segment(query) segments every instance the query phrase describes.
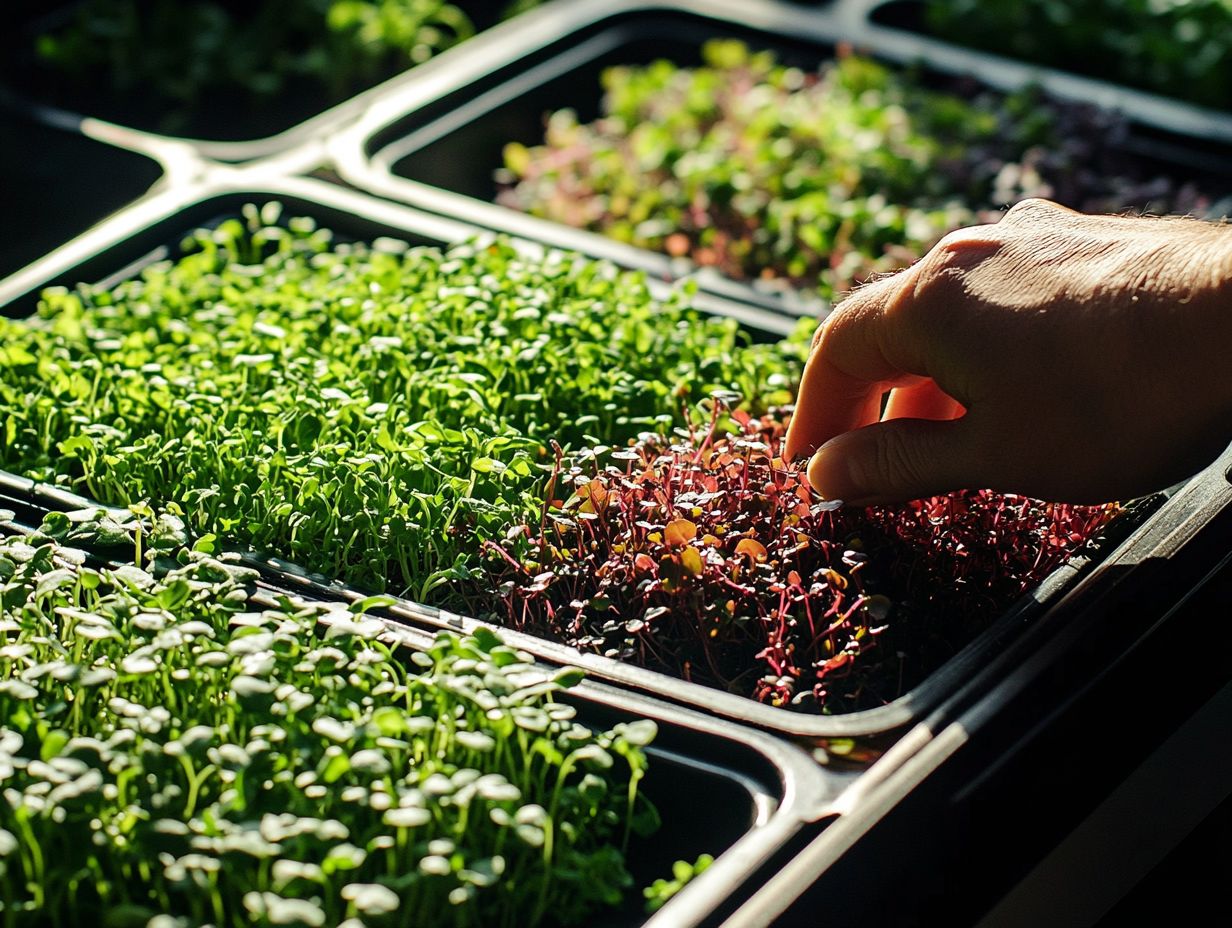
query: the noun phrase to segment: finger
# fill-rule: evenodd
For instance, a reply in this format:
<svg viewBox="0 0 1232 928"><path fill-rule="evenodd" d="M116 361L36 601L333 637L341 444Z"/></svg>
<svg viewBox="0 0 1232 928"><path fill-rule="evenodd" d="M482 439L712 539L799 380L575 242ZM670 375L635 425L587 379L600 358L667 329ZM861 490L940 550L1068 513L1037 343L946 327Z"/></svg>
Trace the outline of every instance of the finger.
<svg viewBox="0 0 1232 928"><path fill-rule="evenodd" d="M959 402L948 395L932 379L926 379L914 385L896 388L892 391L882 420L912 418L932 420L944 420L955 419L961 416L965 410Z"/></svg>
<svg viewBox="0 0 1232 928"><path fill-rule="evenodd" d="M879 417L879 399L887 386L900 381L906 372L886 358L881 345L885 311L910 275L909 271L860 290L837 307L821 326L802 376L795 411L788 429L785 451L788 460L807 455L838 434L876 422Z"/></svg>
<svg viewBox="0 0 1232 928"><path fill-rule="evenodd" d="M882 386L879 381L867 381L849 376L832 364L828 356L816 351L807 362L797 397L797 404L788 427L784 454L788 462L807 455L836 434L876 422L880 417Z"/></svg>
<svg viewBox="0 0 1232 928"><path fill-rule="evenodd" d="M860 424L854 427L858 428L864 425L878 422L881 418L884 398L884 392L879 389L870 394L864 401L864 406L856 413L856 418Z"/></svg>
<svg viewBox="0 0 1232 928"><path fill-rule="evenodd" d="M967 418L941 422L909 418L885 421L842 434L826 443L812 458L808 470L809 483L824 498L861 506L904 501L927 497L962 488L974 480L976 457L974 453L973 431Z"/></svg>

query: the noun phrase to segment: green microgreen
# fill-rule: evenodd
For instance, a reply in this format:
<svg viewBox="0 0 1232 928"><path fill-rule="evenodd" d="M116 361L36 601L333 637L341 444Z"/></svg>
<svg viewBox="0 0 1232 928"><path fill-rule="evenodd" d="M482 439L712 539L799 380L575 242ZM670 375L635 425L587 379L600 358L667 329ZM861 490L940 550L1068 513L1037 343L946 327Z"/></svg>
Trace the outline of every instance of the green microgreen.
<svg viewBox="0 0 1232 928"><path fill-rule="evenodd" d="M603 116L583 124L571 109L549 115L544 144L530 148L516 142L506 145L501 204L709 266L732 278L758 280L766 287L817 286L828 299L875 273L905 266L953 228L996 219L997 211L1026 196L1048 196L1075 207L1095 210L1137 208L1186 212L1196 203L1193 193L1143 175L1114 147L1124 125L1094 108L1051 103L1029 90L1010 96L934 91L920 75L894 71L866 58L844 53L815 72L780 65L769 52L752 53L738 40L713 41L704 46L704 66L686 69L663 59L649 65L612 67L603 74Z"/></svg>
<svg viewBox="0 0 1232 928"><path fill-rule="evenodd" d="M721 386L785 403L800 365L801 348L748 347L735 321L702 317L687 307L687 293L656 301L642 278L568 253L529 258L504 241L438 250L381 239L372 245L340 243L305 219L279 225L275 204L191 236L183 258L156 264L114 289L48 290L34 319L0 321L0 464L120 507L145 499L181 512L196 535L214 534L372 590L389 590L440 604L457 604L453 584L471 577L480 545L538 506L535 495L551 462L550 442L572 447L625 441L641 430L670 428L686 404Z"/></svg>
<svg viewBox="0 0 1232 928"><path fill-rule="evenodd" d="M681 860L674 863L671 879L660 878L644 890L647 911L652 912L656 911L688 884L695 877L706 870L713 862L713 855L703 854L693 862Z"/></svg>
<svg viewBox="0 0 1232 928"><path fill-rule="evenodd" d="M85 925L238 926L404 925L501 926L582 923L595 907L617 903L631 882L622 851L630 831L652 829L658 818L637 788L648 767L643 748L656 734L652 721L628 721L601 732L580 724L574 707L555 698L581 678L577 670L544 671L489 630L466 638L444 633L407 665L379 621L341 605L254 596L253 572L228 559L185 548L174 518L145 526L145 535L160 540L141 564L98 570L47 534L110 538L121 524L134 545L137 522L78 513L49 521L40 534L0 539L0 919L7 926Z"/></svg>

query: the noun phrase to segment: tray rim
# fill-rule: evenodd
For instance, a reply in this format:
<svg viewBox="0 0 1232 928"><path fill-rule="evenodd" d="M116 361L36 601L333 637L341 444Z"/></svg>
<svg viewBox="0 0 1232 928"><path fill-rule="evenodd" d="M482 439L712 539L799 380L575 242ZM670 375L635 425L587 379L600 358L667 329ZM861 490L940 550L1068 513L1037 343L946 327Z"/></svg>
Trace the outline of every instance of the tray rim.
<svg viewBox="0 0 1232 928"><path fill-rule="evenodd" d="M834 817L835 802L858 776L837 774L816 764L802 748L731 721L716 720L697 711L624 692L605 683L587 678L568 692L568 700L594 706L702 736L708 742L714 756L704 758L697 750L664 748L653 744L647 750L671 763L720 776L747 792L753 817L740 835L714 859L714 863L658 910L635 924L648 928L689 928L708 920L720 906L741 902L757 888L747 884L758 870L769 863L798 833L822 831ZM765 782L722 761L720 743L735 744L771 769L777 779L778 791L772 794ZM384 617L383 641L414 652L427 650L436 635L434 631L410 627ZM268 608L284 592L258 583L249 601ZM349 613L340 608L337 615L323 614L320 620L325 625L345 619ZM11 521L0 528L0 534L20 534L25 527ZM536 668L551 674L557 667L536 657ZM320 598L291 594L292 601L321 602ZM636 887L626 892L635 899Z"/></svg>

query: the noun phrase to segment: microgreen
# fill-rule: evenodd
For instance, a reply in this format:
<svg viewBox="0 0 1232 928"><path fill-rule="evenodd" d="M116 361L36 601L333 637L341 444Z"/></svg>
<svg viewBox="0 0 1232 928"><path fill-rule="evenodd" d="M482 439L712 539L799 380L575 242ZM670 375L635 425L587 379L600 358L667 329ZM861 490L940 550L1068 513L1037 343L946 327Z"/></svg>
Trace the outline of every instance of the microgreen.
<svg viewBox="0 0 1232 928"><path fill-rule="evenodd" d="M138 95L162 109L161 125L164 130L180 130L191 124L193 110L224 94L233 109L268 109L284 102L289 90L310 89L323 103L340 99L426 59L472 36L476 22L493 18L485 2L433 0L276 0L243 5L223 0L86 0L76 5L68 24L38 36L35 51L44 65L43 84L63 84L77 93L102 85L114 96Z"/></svg>
<svg viewBox="0 0 1232 928"><path fill-rule="evenodd" d="M60 545L46 533L110 537L119 523L134 544L136 519L102 521L82 513L52 521L40 535L0 539L0 919L6 925L299 926L438 924L470 926L581 924L595 907L618 902L630 882L622 849L631 829L646 831L658 820L637 787L647 768L643 748L656 734L653 722L632 720L598 732L579 723L574 707L555 698L582 676L574 670L543 671L488 630L466 638L444 633L408 667L378 621L344 606L254 595L253 573L232 561L176 546L172 522L144 527L147 535L164 539L143 563L105 570L86 566L83 552Z"/></svg>
<svg viewBox="0 0 1232 928"><path fill-rule="evenodd" d="M742 410L727 412L720 396L708 420L670 439L647 434L626 447L561 457L539 518L511 528L501 546L489 543L491 580L501 597L495 614L501 623L781 706L836 712L880 705L900 695L963 645L1012 602L1095 536L1118 508L1056 505L984 491L966 491L898 507L846 510L816 499L804 474L779 459L786 421L774 414L754 419Z"/></svg>
<svg viewBox="0 0 1232 928"><path fill-rule="evenodd" d="M121 507L143 499L177 507L192 529L275 554L351 583L443 604L457 603L451 585L470 576L480 544L535 507L534 493L551 461L550 441L570 447L625 441L641 430L669 428L685 405L719 385L786 402L801 357L762 346L741 350L747 340L734 321L701 317L687 308L687 293L663 302L652 298L642 278L572 254L525 257L507 243L458 246L446 252L381 239L372 246L340 243L305 219L279 226L276 204L192 236L181 259L157 264L113 289L50 290L32 320L0 320L0 463Z"/></svg>
<svg viewBox="0 0 1232 928"><path fill-rule="evenodd" d="M778 345L748 345L732 320L704 319L687 309L688 292L656 302L642 278L570 254L524 257L507 242L463 245L445 253L384 240L368 245L338 243L303 219L281 225L270 205L193 236L182 259L156 264L112 290L49 291L35 319L0 322L0 417L5 465L121 506L152 499L166 515L142 541L156 551L183 521L205 551L237 544L278 555L358 586L488 615L507 624L777 704L836 711L888 701L919 679L1098 529L1110 511L1065 508L977 492L862 515L833 511L811 499L803 475L776 463L782 422L749 415L789 399L807 346L807 329ZM683 442L666 438L696 400L719 389L709 425L684 427ZM74 543L79 530L67 515L47 529ZM122 537L126 525L91 530Z"/></svg>
<svg viewBox="0 0 1232 928"><path fill-rule="evenodd" d="M925 0L925 18L930 29L948 40L1161 93L1223 109L1232 106L1232 4L1226 0L1188 0L1166 3L1149 0L1096 0L1077 5L1061 0Z"/></svg>
<svg viewBox="0 0 1232 928"><path fill-rule="evenodd" d="M644 890L644 895L647 901L646 909L652 913L660 908L698 875L706 870L713 862L713 857L708 854L703 854L693 862L681 860L674 863L671 879L660 878Z"/></svg>
<svg viewBox="0 0 1232 928"><path fill-rule="evenodd" d="M973 99L929 89L919 75L898 73L857 55L843 55L812 73L778 64L770 53L751 53L742 43L728 40L707 43L703 67L683 68L663 59L646 66L614 66L603 74L603 116L581 124L572 110L557 110L548 118L544 145L529 148L515 142L506 146L501 204L708 265L735 279L760 279L762 286L817 285L828 298L875 273L907 265L950 229L993 219L1002 207L1026 196L1051 196L1079 209L1190 210L1195 196L1139 176L1114 147L1124 125L1092 108L1051 104L1029 91L1005 98L986 93Z"/></svg>

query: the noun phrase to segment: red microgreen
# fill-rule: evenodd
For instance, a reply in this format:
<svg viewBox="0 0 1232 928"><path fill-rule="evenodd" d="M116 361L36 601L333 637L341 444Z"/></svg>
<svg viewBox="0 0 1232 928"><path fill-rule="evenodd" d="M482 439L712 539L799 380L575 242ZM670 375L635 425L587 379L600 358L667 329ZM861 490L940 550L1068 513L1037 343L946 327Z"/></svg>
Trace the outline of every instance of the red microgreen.
<svg viewBox="0 0 1232 928"><path fill-rule="evenodd" d="M703 425L695 423L672 438L646 434L622 449L599 448L566 458L559 453L541 519L512 527L503 545L488 544L489 573L500 595L494 611L503 624L777 705L839 713L882 704L906 691L1098 533L1118 507L1056 505L989 491L962 491L901 506L850 510L816 498L803 471L784 464L780 456L787 420L786 409L756 419L719 401Z"/></svg>

